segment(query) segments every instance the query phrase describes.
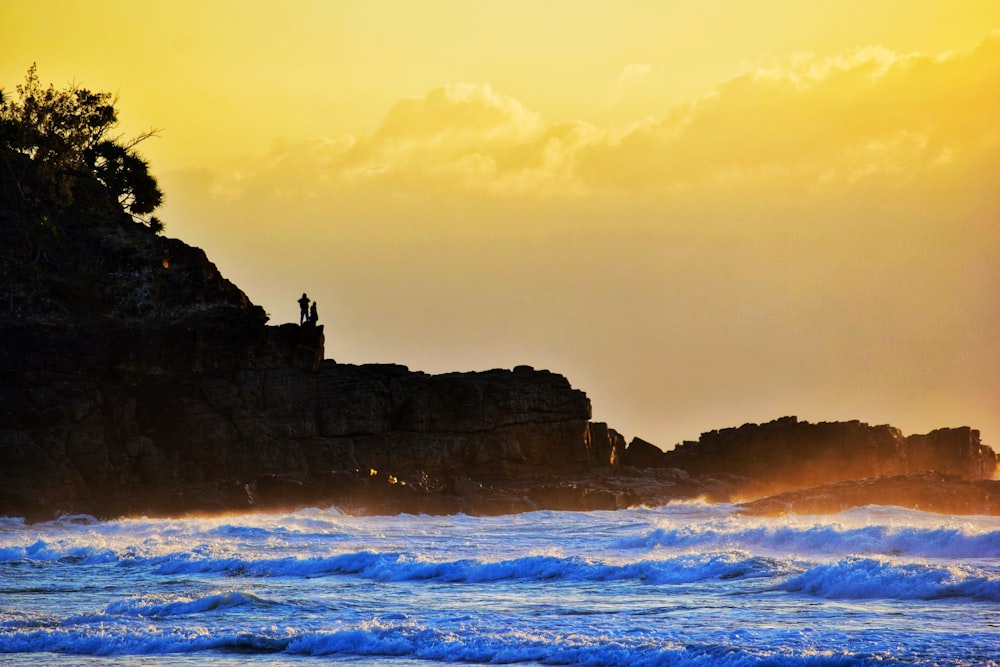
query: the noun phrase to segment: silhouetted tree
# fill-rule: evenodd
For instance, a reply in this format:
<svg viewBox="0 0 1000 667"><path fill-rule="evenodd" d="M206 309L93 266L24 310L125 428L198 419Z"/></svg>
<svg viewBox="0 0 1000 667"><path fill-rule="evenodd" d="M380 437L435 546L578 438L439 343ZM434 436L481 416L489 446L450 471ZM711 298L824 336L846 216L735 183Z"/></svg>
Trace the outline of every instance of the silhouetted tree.
<svg viewBox="0 0 1000 667"><path fill-rule="evenodd" d="M123 208L134 216L150 215L162 202L162 195L154 178L149 174L147 163L128 148L112 141L102 141L89 151L89 155L94 172L98 179L107 186Z"/></svg>
<svg viewBox="0 0 1000 667"><path fill-rule="evenodd" d="M152 218L147 218L162 202L163 196L154 177L149 173L148 164L133 150L137 143L156 134L150 131L127 143L107 135L117 123L115 101L109 93L91 91L74 84L61 91L52 85L42 88L34 63L28 70L24 82L16 87L18 100L0 94L0 141L5 148L24 157L14 166L8 161L25 204L38 210L42 220L57 215L74 203L74 189L81 178L95 178L133 219L152 225ZM162 230L162 224L157 219L156 226Z"/></svg>

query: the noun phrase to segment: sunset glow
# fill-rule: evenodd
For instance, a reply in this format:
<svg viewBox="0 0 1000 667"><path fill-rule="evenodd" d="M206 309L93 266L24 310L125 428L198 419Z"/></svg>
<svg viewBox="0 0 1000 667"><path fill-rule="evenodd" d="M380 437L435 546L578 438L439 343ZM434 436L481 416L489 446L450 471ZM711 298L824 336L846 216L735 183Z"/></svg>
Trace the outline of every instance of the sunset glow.
<svg viewBox="0 0 1000 667"><path fill-rule="evenodd" d="M907 433L966 424L982 430L984 444L1000 447L1000 5L992 0L572 2L368 1L143 3L0 0L0 87L11 92L34 61L41 81L115 92L124 135L163 128L140 148L165 193L165 233L198 246L277 323L295 321L301 292L317 300L329 358L348 363L392 362L431 372L531 365L564 374L593 400L595 419L666 448L706 430L794 415L812 421L851 419L894 424Z"/></svg>

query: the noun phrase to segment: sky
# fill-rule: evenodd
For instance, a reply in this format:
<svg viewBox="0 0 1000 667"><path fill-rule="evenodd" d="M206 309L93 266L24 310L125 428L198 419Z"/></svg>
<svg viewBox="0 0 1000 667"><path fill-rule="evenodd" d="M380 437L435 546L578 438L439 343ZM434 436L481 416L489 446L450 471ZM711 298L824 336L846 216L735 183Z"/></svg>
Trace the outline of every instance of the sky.
<svg viewBox="0 0 1000 667"><path fill-rule="evenodd" d="M166 234L203 248L224 274L267 311L273 324L297 320L300 294L315 298L326 335L326 357L345 363L397 363L431 373L531 366L561 373L591 398L594 419L666 449L709 430L793 415L810 422L847 420L896 425L905 435L969 424L1000 451L1000 3L993 0L626 0L240 1L0 0L0 86L11 93L34 62L41 82L115 92L123 137L159 130L139 147L165 193Z"/></svg>

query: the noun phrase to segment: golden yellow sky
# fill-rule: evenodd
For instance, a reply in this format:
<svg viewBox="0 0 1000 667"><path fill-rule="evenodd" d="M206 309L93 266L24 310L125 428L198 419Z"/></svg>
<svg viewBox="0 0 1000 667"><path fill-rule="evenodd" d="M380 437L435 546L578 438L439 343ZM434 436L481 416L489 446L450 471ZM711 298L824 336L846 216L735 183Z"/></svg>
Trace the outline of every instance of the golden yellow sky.
<svg viewBox="0 0 1000 667"><path fill-rule="evenodd" d="M0 0L0 85L11 91L34 61L42 81L116 91L124 134L162 127L142 148L168 197L162 212L169 234L204 248L221 269L279 322L294 320L302 290L317 300L327 334L327 356L345 362L395 362L431 372L531 365L563 373L593 400L595 418L666 448L706 430L794 414L812 421L850 419L895 424L908 433L969 423L1000 450L1000 14L995 0L548 1L166 2Z"/></svg>

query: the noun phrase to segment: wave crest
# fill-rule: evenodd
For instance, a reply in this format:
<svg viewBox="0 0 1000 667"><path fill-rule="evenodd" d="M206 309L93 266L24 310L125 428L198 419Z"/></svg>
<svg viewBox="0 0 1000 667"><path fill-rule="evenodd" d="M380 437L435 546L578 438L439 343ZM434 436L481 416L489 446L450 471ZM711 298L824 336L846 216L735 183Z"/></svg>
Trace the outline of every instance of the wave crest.
<svg viewBox="0 0 1000 667"><path fill-rule="evenodd" d="M815 566L783 583L778 589L831 599L869 599L880 598L910 600L930 600L953 597L1000 602L1000 578L964 567L954 566L937 566L915 563L896 563L887 559L854 557L848 557L832 563Z"/></svg>

